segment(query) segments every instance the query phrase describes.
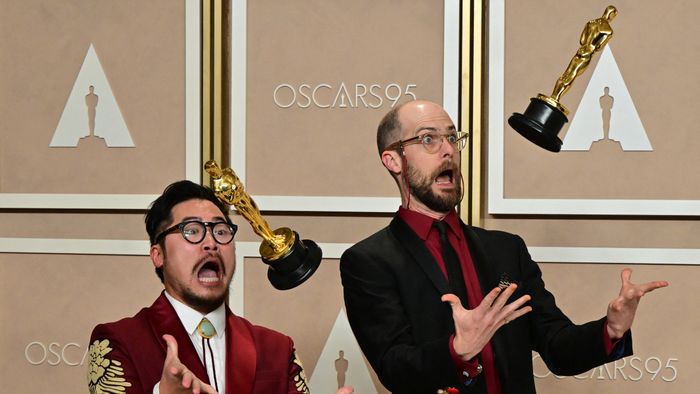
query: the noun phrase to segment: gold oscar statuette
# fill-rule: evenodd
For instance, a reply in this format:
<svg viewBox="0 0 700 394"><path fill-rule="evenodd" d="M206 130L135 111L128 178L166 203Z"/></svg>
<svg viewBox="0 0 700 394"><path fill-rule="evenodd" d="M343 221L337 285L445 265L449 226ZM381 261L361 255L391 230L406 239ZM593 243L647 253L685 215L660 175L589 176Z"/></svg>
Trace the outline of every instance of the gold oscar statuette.
<svg viewBox="0 0 700 394"><path fill-rule="evenodd" d="M617 9L610 4L604 11L602 16L586 23L580 37L580 47L570 61L566 69L556 82L551 95L538 94L536 98L531 98L531 101L524 114L514 113L508 120L509 125L519 133L532 142L543 148L553 152L561 151L562 142L557 135L568 120L569 110L560 103L561 96L569 90L574 80L583 73L590 63L594 54L599 51L606 45L613 35L613 30L610 24L617 14Z"/></svg>
<svg viewBox="0 0 700 394"><path fill-rule="evenodd" d="M296 232L286 227L279 228L273 231L262 216L256 204L246 192L240 180L231 168L221 169L215 161L211 160L205 164L205 169L212 179L213 190L218 199L225 203L234 207L250 224L254 232L263 239L259 249L263 262L269 265L268 272L268 278L274 287L281 290L291 289L302 283L312 275L319 266L322 256L321 250L313 240L300 240Z"/></svg>

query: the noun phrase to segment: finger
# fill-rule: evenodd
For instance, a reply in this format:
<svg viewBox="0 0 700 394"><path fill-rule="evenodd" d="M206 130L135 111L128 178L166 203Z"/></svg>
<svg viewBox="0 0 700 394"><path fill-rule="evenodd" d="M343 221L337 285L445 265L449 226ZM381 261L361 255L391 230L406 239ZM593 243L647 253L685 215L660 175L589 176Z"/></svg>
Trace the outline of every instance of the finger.
<svg viewBox="0 0 700 394"><path fill-rule="evenodd" d="M501 292L496 299L492 306L494 309L499 310L503 308L507 301L517 288L516 284L512 283Z"/></svg>
<svg viewBox="0 0 700 394"><path fill-rule="evenodd" d="M449 303L453 310L453 311L456 309L463 308L461 302L457 296L453 294L446 294L441 297L441 301Z"/></svg>
<svg viewBox="0 0 700 394"><path fill-rule="evenodd" d="M504 319L504 323L506 324L513 321L526 314L532 311L532 307L530 306L526 306L524 307L516 310L511 313Z"/></svg>
<svg viewBox="0 0 700 394"><path fill-rule="evenodd" d="M531 295L525 295L520 297L516 300L509 304L501 310L499 315L497 315L499 320L506 320L506 324L510 321L514 320L515 317L510 316L517 311L522 309L524 304L531 300ZM532 310L532 308L528 306L529 310Z"/></svg>
<svg viewBox="0 0 700 394"><path fill-rule="evenodd" d="M182 387L186 388L190 388L192 385L194 377L192 373L188 370L186 370L182 375L182 382L181 380Z"/></svg>
<svg viewBox="0 0 700 394"><path fill-rule="evenodd" d="M187 371L185 367L181 364L173 364L175 365L171 365L168 369L168 372L174 377L183 376L183 374Z"/></svg>
<svg viewBox="0 0 700 394"><path fill-rule="evenodd" d="M175 360L179 361L178 356L178 346L177 342L173 336L168 334L165 334L161 337L165 340L167 349L166 352L166 358L165 362L166 364L170 361Z"/></svg>
<svg viewBox="0 0 700 394"><path fill-rule="evenodd" d="M627 283L629 283L631 278L632 271L630 268L626 268L621 271L621 278L623 286Z"/></svg>
<svg viewBox="0 0 700 394"><path fill-rule="evenodd" d="M193 394L200 394L201 389L200 384L201 382L198 380L200 379L194 379L192 383L192 389L191 389Z"/></svg>
<svg viewBox="0 0 700 394"><path fill-rule="evenodd" d="M641 290L645 293L647 293L660 288L666 287L670 284L666 281L652 281L654 282L649 282L644 284L638 285Z"/></svg>
<svg viewBox="0 0 700 394"><path fill-rule="evenodd" d="M531 300L531 296L526 294L520 297L508 305L507 308L509 313L513 311L522 307L523 305Z"/></svg>
<svg viewBox="0 0 700 394"><path fill-rule="evenodd" d="M197 393L206 394L218 394L216 390L210 385L198 379L195 379L192 390L193 394L199 394Z"/></svg>
<svg viewBox="0 0 700 394"><path fill-rule="evenodd" d="M503 290L501 288L497 287L493 289L484 297L478 308L490 308L499 295L501 294Z"/></svg>

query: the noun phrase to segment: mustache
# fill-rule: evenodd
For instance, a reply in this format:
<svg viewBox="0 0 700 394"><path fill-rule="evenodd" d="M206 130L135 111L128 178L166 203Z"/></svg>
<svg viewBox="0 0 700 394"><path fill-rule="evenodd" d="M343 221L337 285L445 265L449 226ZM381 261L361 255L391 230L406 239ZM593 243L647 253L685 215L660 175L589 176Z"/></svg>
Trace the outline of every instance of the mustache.
<svg viewBox="0 0 700 394"><path fill-rule="evenodd" d="M221 273L225 275L225 267L222 260L221 256L217 253L208 253L207 255L199 259L199 260L193 267L192 271L195 275L206 263L214 261L217 265Z"/></svg>
<svg viewBox="0 0 700 394"><path fill-rule="evenodd" d="M458 173L459 175L459 167L456 162L452 161L445 161L442 165L435 170L431 175L431 179L434 179L438 177L442 172L450 170L453 172L453 179Z"/></svg>

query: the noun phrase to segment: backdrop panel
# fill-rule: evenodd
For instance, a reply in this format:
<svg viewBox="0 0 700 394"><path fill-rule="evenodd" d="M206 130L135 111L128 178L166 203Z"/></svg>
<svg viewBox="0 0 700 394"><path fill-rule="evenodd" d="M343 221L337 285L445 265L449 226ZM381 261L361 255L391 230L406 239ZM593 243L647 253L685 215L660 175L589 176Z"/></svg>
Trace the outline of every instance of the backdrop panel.
<svg viewBox="0 0 700 394"><path fill-rule="evenodd" d="M5 3L0 21L7 31L0 42L3 52L0 101L3 115L0 137L0 208L143 208L160 190L153 179L199 179L199 40L189 40L188 36L198 37L200 21L198 1L98 2L74 0L59 3L43 0Z"/></svg>

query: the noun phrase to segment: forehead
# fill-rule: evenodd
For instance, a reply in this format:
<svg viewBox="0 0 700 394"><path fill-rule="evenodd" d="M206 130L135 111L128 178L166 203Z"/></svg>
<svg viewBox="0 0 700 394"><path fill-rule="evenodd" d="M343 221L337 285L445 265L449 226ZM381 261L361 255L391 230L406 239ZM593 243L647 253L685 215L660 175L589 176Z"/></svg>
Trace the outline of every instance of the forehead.
<svg viewBox="0 0 700 394"><path fill-rule="evenodd" d="M414 136L420 133L424 130L435 130L441 132L451 131L455 129L454 124L448 115L441 106L430 102L423 102L422 101L409 103L402 107L399 113L399 119L402 126L402 137L407 137Z"/></svg>
<svg viewBox="0 0 700 394"><path fill-rule="evenodd" d="M213 218L223 218L223 214L215 204L208 200L196 199L192 199L190 200L184 201L177 204L173 207L172 212L173 222L178 222L185 218L191 217L204 219L208 221Z"/></svg>

